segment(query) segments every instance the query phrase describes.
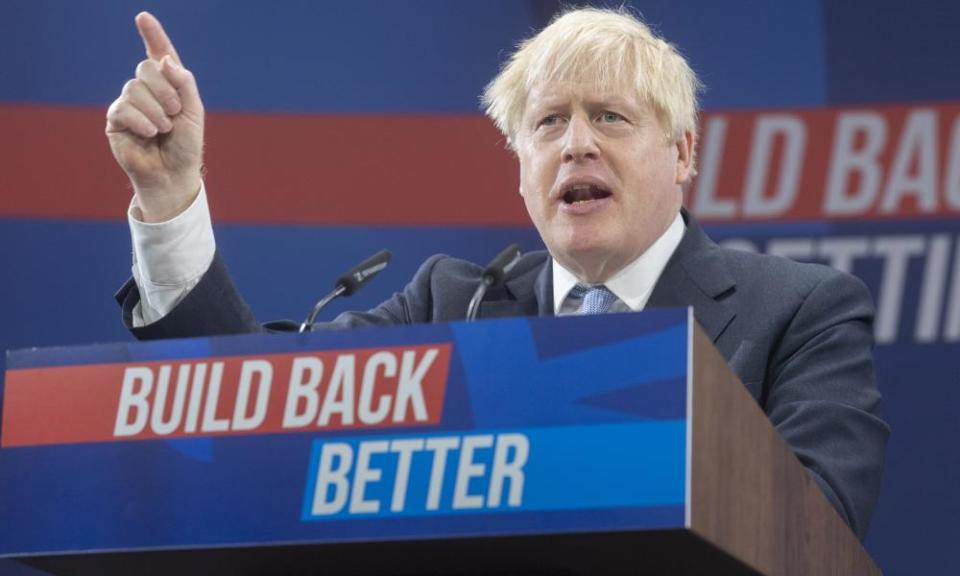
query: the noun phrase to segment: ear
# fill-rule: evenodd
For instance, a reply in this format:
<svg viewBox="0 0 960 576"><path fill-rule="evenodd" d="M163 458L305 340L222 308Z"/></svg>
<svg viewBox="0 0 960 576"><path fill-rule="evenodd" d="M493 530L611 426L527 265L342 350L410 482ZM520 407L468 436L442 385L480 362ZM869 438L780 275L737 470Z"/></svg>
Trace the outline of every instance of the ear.
<svg viewBox="0 0 960 576"><path fill-rule="evenodd" d="M696 139L693 131L688 130L684 132L682 136L674 142L678 153L676 165L675 178L675 183L681 185L686 183L694 176L694 158Z"/></svg>

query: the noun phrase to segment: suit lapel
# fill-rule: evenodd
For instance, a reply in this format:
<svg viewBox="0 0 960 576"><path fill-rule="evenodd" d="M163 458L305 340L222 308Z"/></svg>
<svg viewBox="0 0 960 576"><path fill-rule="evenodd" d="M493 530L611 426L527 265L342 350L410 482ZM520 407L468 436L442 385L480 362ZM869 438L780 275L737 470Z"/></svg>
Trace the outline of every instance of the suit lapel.
<svg viewBox="0 0 960 576"><path fill-rule="evenodd" d="M481 303L478 318L486 319L495 318L521 316L527 315L524 307L520 302L512 300L498 300L496 301L485 301Z"/></svg>
<svg viewBox="0 0 960 576"><path fill-rule="evenodd" d="M529 268L506 280L505 284L506 290L512 298L506 298L486 300L481 303L478 317L483 318L491 318L517 316L553 315L552 292L551 260L547 255L543 262Z"/></svg>
<svg viewBox="0 0 960 576"><path fill-rule="evenodd" d="M705 235L691 216L683 209L682 214L688 226L683 239L662 273L647 303L647 307L678 307L693 306L695 317L714 343L737 314L724 301L735 289L736 283L723 266L723 261L716 252L720 248Z"/></svg>
<svg viewBox="0 0 960 576"><path fill-rule="evenodd" d="M683 239L662 273L647 304L648 308L693 306L695 317L714 343L736 316L733 309L724 302L735 292L736 283L725 268L717 245L704 234L693 217L683 208L682 214L687 226ZM491 318L517 316L554 316L552 285L552 259L545 253L528 255L541 259L505 281L506 297L484 301L480 307L479 318Z"/></svg>

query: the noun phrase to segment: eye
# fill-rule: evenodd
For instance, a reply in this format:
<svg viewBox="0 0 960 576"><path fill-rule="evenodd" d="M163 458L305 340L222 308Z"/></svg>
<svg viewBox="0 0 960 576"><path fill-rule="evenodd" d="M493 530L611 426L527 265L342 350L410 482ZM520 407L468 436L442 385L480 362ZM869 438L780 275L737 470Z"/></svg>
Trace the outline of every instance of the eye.
<svg viewBox="0 0 960 576"><path fill-rule="evenodd" d="M600 120L605 123L615 123L625 121L625 118L619 114L615 112L609 111L604 111L600 116Z"/></svg>
<svg viewBox="0 0 960 576"><path fill-rule="evenodd" d="M554 126L560 123L562 119L560 115L556 114L552 114L544 117L537 123L537 128Z"/></svg>

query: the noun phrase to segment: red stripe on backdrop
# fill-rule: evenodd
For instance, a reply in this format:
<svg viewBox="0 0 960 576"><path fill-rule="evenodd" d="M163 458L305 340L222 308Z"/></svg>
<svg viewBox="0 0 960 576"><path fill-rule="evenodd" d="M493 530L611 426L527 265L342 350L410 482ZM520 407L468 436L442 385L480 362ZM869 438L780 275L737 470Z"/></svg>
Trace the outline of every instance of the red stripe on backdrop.
<svg viewBox="0 0 960 576"><path fill-rule="evenodd" d="M0 125L4 135L0 142L0 216L115 219L123 218L130 195L130 187L123 173L113 161L104 133L105 125L104 110L82 108L0 105Z"/></svg>
<svg viewBox="0 0 960 576"><path fill-rule="evenodd" d="M294 224L391 225L528 225L528 221L518 194L518 170L512 154L504 149L502 138L489 121L480 116L310 116L213 113L208 116L206 152L207 185L217 222ZM131 188L113 160L104 135L104 109L0 105L0 122L6 136L0 144L0 216L99 219L123 219Z"/></svg>
<svg viewBox="0 0 960 576"><path fill-rule="evenodd" d="M199 361L158 361L33 368L7 371L0 444L5 447L244 434L258 434L325 430L434 425L441 423L451 355L450 342L410 346L210 358Z"/></svg>
<svg viewBox="0 0 960 576"><path fill-rule="evenodd" d="M373 116L265 115L214 113L208 119L206 161L211 202L217 222L341 225L528 225L519 196L517 164L488 120L480 116ZM719 112L704 115L700 152L700 174L685 202L702 220L713 222L830 219L881 219L957 217L960 213L960 103L837 109ZM0 215L78 218L122 218L129 193L123 174L114 163L103 135L103 110L20 106L0 106L0 123L6 136L0 144Z"/></svg>
<svg viewBox="0 0 960 576"><path fill-rule="evenodd" d="M836 108L731 112L714 112L704 116L699 154L700 172L684 203L705 222L733 222L830 219L956 218L960 213L960 103L872 106L868 108Z"/></svg>

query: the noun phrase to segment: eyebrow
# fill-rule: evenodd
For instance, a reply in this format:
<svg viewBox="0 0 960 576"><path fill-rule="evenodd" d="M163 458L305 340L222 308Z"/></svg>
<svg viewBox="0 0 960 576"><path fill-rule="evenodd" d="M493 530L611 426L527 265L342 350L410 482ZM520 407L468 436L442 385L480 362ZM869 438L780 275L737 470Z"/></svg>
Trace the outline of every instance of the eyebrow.
<svg viewBox="0 0 960 576"><path fill-rule="evenodd" d="M618 106L622 106L631 107L636 105L620 95L608 95L610 96L589 97L582 100L589 107ZM567 106L571 100L568 96L545 96L537 99L534 105L529 108L532 110L553 109Z"/></svg>

